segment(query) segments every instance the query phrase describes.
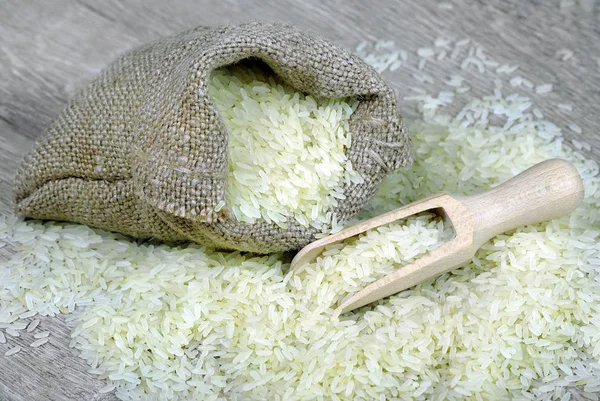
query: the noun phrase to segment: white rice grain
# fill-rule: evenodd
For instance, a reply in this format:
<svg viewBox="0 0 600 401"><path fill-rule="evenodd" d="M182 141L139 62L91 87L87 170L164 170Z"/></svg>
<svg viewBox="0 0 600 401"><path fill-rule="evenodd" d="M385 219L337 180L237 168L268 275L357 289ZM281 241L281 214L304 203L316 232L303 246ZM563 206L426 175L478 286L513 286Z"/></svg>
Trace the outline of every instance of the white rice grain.
<svg viewBox="0 0 600 401"><path fill-rule="evenodd" d="M35 311L28 311L19 315L19 319L26 319L34 316L39 312Z"/></svg>
<svg viewBox="0 0 600 401"><path fill-rule="evenodd" d="M505 64L500 66L496 69L496 73L499 74L511 74L515 72L519 67L519 65L513 65Z"/></svg>
<svg viewBox="0 0 600 401"><path fill-rule="evenodd" d="M29 323L27 327L27 332L32 332L37 328L40 323L40 319L35 319Z"/></svg>
<svg viewBox="0 0 600 401"><path fill-rule="evenodd" d="M25 329L27 327L27 323L21 322L16 322L11 324L10 324L7 329L15 330L16 331Z"/></svg>
<svg viewBox="0 0 600 401"><path fill-rule="evenodd" d="M35 348L39 347L45 344L49 341L49 338L45 337L47 338L42 338L35 341L30 344L30 347Z"/></svg>
<svg viewBox="0 0 600 401"><path fill-rule="evenodd" d="M5 330L5 333L13 337L19 337L20 334L19 331L16 330L10 327Z"/></svg>
<svg viewBox="0 0 600 401"><path fill-rule="evenodd" d="M573 111L573 106L570 104L558 104L558 108L569 112Z"/></svg>
<svg viewBox="0 0 600 401"><path fill-rule="evenodd" d="M573 51L569 49L564 48L559 50L556 53L556 57L563 61L567 61L571 59L573 57L574 53Z"/></svg>
<svg viewBox="0 0 600 401"><path fill-rule="evenodd" d="M22 348L19 346L17 346L10 349L4 353L4 356L11 356L16 354L21 351Z"/></svg>
<svg viewBox="0 0 600 401"><path fill-rule="evenodd" d="M581 127L575 123L569 123L568 126L569 129L578 134L582 134L582 132L583 132Z"/></svg>
<svg viewBox="0 0 600 401"><path fill-rule="evenodd" d="M435 55L435 51L431 48L419 48L417 51L418 56L424 58L430 58L434 56Z"/></svg>
<svg viewBox="0 0 600 401"><path fill-rule="evenodd" d="M534 87L534 85L530 80L523 78L521 81L522 84L526 87L530 89L533 89Z"/></svg>
<svg viewBox="0 0 600 401"><path fill-rule="evenodd" d="M536 85L535 92L539 94L545 94L551 92L552 92L553 86L552 84L542 84L537 86Z"/></svg>
<svg viewBox="0 0 600 401"><path fill-rule="evenodd" d="M437 48L441 48L445 50L450 50L451 48L450 44L452 43L452 40L448 38L439 36L441 37L436 38L434 42L434 46Z"/></svg>

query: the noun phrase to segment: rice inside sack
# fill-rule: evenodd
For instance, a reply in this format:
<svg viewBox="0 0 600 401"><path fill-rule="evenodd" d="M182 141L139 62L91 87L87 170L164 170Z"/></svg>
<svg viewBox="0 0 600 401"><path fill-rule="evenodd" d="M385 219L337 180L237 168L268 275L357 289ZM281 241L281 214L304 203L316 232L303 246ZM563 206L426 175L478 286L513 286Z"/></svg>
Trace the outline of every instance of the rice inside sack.
<svg viewBox="0 0 600 401"><path fill-rule="evenodd" d="M275 76L254 64L247 63L213 71L210 92L228 131L229 141L229 201L225 208L230 208L233 215L240 222L253 223L260 219L286 229L288 219L293 219L302 226L324 231L336 228L336 217L331 211L338 205L338 199L344 199L344 186L363 183L362 177L352 169L352 163L345 154L351 143L348 121L359 103L352 99L319 99L297 92Z"/></svg>
<svg viewBox="0 0 600 401"><path fill-rule="evenodd" d="M167 242L191 241L216 248L266 253L298 249L314 239L316 234L352 217L365 206L386 174L410 163L409 140L397 109L394 91L374 70L358 57L326 40L283 24L251 23L218 28L198 28L137 48L109 65L90 85L77 94L67 107L54 121L24 161L16 176L14 194L16 211L27 217L78 222L140 238L156 238ZM250 60L266 64L280 80L299 92L324 101L349 98L358 100L349 116L349 109L341 109L347 119L346 147L342 153L338 146L312 148L323 179L331 166L342 166L348 171L354 170L363 179L341 179L339 168L333 168L323 199L320 192L298 199L299 207L295 207L292 188L317 187L303 171L298 171L298 179L281 182L291 184L270 195L293 209L286 217L274 202L261 208L256 197L246 198L230 212L228 204L229 170L228 130L211 96L211 75L214 70ZM330 126L336 126L338 108L330 107L325 115ZM288 131L294 122L283 120L282 130ZM237 175L244 174L236 164Z"/></svg>

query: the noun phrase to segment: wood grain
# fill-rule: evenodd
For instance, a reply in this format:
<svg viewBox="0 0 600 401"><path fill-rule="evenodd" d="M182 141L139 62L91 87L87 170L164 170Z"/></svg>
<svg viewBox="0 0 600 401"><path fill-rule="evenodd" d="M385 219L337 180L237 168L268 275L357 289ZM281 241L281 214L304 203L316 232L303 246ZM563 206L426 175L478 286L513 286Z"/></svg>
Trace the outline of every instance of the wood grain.
<svg viewBox="0 0 600 401"><path fill-rule="evenodd" d="M568 7L561 7L561 0L504 1L462 0L441 3L436 0L414 2L318 0L234 0L208 1L174 0L97 1L91 0L3 0L0 4L0 159L0 212L9 213L12 176L20 159L77 88L90 81L100 69L123 52L144 42L198 25L216 25L252 20L281 20L295 23L352 49L364 38L395 40L397 47L413 52L419 47L428 46L440 35L454 39L471 38L487 49L499 61L519 64L519 74L538 83L549 82L555 85L552 93L534 98L541 111L565 130L567 138L584 139L593 145L587 156L600 160L600 136L597 132L600 111L600 7L597 1L581 0ZM103 396L96 393L103 383L87 373L85 365L68 346L68 331L61 318L44 319L44 325L55 333L51 345L7 358L0 356L0 400L20 401L85 400L114 399L113 395ZM399 106L407 120L418 118L419 114L413 104L402 99L416 83L412 75L417 69L414 63L393 73L384 74L396 88L400 98ZM442 82L449 74L460 72L460 59L452 63L429 63L425 71L437 80L426 89L442 90ZM495 78L506 79L492 71L480 75L465 71L474 95L486 94ZM556 52L564 48L572 50L575 55L563 62ZM576 122L583 130L582 136L567 129L569 122ZM572 103L575 109L571 112L557 108L558 103ZM7 258L6 247L1 250L0 257ZM0 344L0 355L8 348ZM521 88L515 91L532 94Z"/></svg>

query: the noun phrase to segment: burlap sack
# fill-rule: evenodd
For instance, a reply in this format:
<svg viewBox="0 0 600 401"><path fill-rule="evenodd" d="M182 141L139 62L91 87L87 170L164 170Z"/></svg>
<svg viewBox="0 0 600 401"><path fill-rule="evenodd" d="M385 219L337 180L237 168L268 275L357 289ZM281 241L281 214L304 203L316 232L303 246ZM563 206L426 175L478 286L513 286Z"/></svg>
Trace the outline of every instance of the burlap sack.
<svg viewBox="0 0 600 401"><path fill-rule="evenodd" d="M15 180L15 203L17 212L33 218L78 222L140 238L155 238L166 241L192 241L214 247L264 253L297 249L313 239L315 232L290 220L288 230L263 222L252 224L239 223L224 209L217 213L213 209L222 200L227 201L228 145L227 131L208 95L210 73L213 69L248 59L260 59L296 90L320 97L359 97L360 103L349 123L353 141L347 153L354 167L366 179L364 184L347 186L345 190L346 199L341 201L335 211L339 221L344 221L359 211L373 194L386 173L409 163L409 140L397 110L394 93L377 73L359 58L325 40L283 24L251 23L220 28L199 28L140 47L116 60L93 82L74 97L68 106L53 122L31 153L26 156Z"/></svg>

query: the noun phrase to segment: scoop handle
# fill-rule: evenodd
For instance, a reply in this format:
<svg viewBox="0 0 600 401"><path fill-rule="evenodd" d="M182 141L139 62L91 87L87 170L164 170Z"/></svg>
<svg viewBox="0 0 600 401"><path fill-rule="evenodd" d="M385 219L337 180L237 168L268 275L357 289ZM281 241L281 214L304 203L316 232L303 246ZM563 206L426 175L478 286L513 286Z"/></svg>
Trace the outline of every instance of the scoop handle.
<svg viewBox="0 0 600 401"><path fill-rule="evenodd" d="M583 198L584 192L582 180L577 170L570 162L560 159L550 159L535 165L502 184L486 192L472 196L459 198L472 210L474 217L474 232L473 243L476 249L493 237L497 235L524 225L533 224L560 217L570 213L576 208Z"/></svg>

